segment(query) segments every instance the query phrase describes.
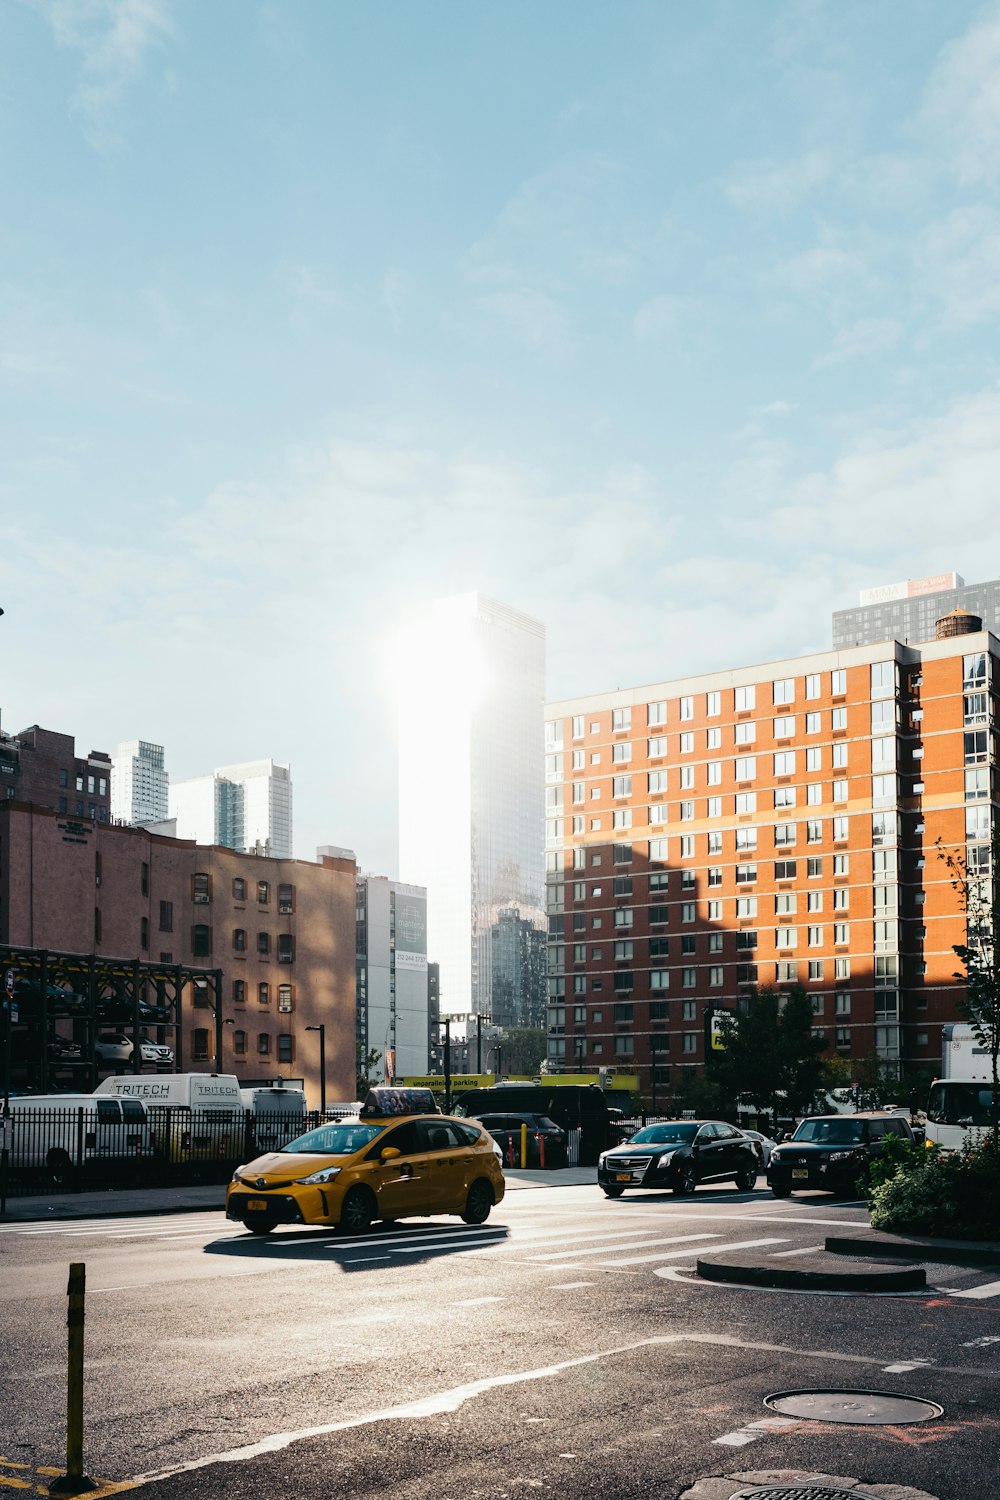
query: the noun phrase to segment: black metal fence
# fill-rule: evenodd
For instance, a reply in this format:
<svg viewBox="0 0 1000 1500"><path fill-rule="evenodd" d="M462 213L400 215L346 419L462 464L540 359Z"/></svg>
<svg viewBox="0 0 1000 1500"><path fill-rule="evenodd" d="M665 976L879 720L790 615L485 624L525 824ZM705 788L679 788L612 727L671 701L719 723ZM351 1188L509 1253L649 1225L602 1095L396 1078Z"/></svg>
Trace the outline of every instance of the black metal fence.
<svg viewBox="0 0 1000 1500"><path fill-rule="evenodd" d="M304 1116L280 1112L197 1110L175 1106L148 1106L133 1100L97 1097L92 1102L56 1107L33 1107L30 1096L12 1099L6 1134L8 1157L6 1192L7 1197L40 1196L53 1192L115 1187L134 1188L197 1181L226 1183L237 1165L276 1149L322 1122L318 1110Z"/></svg>

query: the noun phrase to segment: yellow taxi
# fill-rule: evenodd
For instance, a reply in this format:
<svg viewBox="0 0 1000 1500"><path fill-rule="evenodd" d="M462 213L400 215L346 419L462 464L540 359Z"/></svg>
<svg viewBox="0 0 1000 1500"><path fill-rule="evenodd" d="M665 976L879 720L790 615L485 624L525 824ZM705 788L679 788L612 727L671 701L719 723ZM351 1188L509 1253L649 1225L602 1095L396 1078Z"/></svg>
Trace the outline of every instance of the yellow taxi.
<svg viewBox="0 0 1000 1500"><path fill-rule="evenodd" d="M505 1183L491 1137L477 1122L441 1115L430 1090L379 1088L371 1090L357 1117L325 1124L236 1170L227 1192L226 1216L257 1234L269 1234L279 1223L336 1226L349 1233L364 1233L374 1220L457 1213L467 1224L481 1224L504 1195Z"/></svg>

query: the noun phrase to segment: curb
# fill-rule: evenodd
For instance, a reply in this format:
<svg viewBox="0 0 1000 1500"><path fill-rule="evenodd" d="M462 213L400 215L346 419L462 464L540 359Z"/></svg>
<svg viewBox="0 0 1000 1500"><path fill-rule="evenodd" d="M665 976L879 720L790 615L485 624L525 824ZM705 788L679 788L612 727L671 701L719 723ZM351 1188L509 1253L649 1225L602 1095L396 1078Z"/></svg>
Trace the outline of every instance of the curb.
<svg viewBox="0 0 1000 1500"><path fill-rule="evenodd" d="M797 1270L787 1267L729 1264L697 1259L697 1276L709 1281L790 1290L817 1290L871 1292L892 1292L921 1290L926 1288L926 1273L921 1267L889 1271L834 1272Z"/></svg>
<svg viewBox="0 0 1000 1500"><path fill-rule="evenodd" d="M918 1241L887 1241L841 1236L828 1236L825 1241L825 1250L829 1253L845 1256L883 1257L904 1260L932 1261L938 1263L965 1265L1000 1266L1000 1248L942 1242L927 1239Z"/></svg>

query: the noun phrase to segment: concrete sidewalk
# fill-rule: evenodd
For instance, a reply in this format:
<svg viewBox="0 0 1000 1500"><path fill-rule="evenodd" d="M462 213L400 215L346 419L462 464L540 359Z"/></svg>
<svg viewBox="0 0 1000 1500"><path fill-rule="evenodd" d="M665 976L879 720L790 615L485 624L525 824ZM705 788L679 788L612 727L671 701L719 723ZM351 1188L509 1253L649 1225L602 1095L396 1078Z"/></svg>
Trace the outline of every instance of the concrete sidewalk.
<svg viewBox="0 0 1000 1500"><path fill-rule="evenodd" d="M16 1222L52 1222L75 1219L112 1218L155 1214L224 1211L225 1184L198 1184L177 1187L112 1190L72 1193L58 1193L8 1199L6 1213L0 1217L0 1225ZM505 1169L507 1192L525 1190L596 1184L596 1167L571 1167L552 1171Z"/></svg>

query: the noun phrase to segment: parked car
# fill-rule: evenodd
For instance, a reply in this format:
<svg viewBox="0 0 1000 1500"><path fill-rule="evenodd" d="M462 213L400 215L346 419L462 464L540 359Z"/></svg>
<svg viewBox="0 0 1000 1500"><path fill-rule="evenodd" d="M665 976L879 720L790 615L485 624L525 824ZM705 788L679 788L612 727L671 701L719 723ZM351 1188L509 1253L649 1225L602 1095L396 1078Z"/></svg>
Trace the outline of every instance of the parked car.
<svg viewBox="0 0 1000 1500"><path fill-rule="evenodd" d="M915 1139L909 1122L903 1115L880 1112L865 1112L852 1115L815 1116L801 1120L791 1140L778 1145L772 1153L766 1179L775 1197L787 1197L797 1188L817 1188L836 1193L853 1192L865 1186L871 1161L884 1151L886 1140L891 1137L910 1143Z"/></svg>
<svg viewBox="0 0 1000 1500"><path fill-rule="evenodd" d="M762 1167L766 1170L770 1160L771 1154L777 1144L774 1140L758 1131L744 1128L742 1133L754 1143L758 1150L758 1156Z"/></svg>
<svg viewBox="0 0 1000 1500"><path fill-rule="evenodd" d="M568 1165L567 1132L546 1116L533 1113L482 1114L476 1118L500 1146L506 1166L520 1167L521 1163L522 1124L527 1127L527 1167L561 1168Z"/></svg>
<svg viewBox="0 0 1000 1500"><path fill-rule="evenodd" d="M51 983L46 986L47 1009L50 1015L83 1014L87 1011L87 1001L85 996ZM14 993L15 1002L23 1013L36 1016L41 1010L41 986L36 980L22 975L15 978Z"/></svg>
<svg viewBox="0 0 1000 1500"><path fill-rule="evenodd" d="M167 1045L154 1042L145 1037L141 1039L143 1061L152 1061L160 1065L172 1064L174 1060L174 1054L171 1048Z"/></svg>
<svg viewBox="0 0 1000 1500"><path fill-rule="evenodd" d="M638 1130L629 1141L601 1154L598 1164L598 1182L607 1197L618 1198L628 1188L670 1188L678 1196L692 1194L700 1184L734 1180L741 1191L751 1191L757 1183L758 1157L755 1145L742 1132L725 1122L683 1120L650 1125Z"/></svg>
<svg viewBox="0 0 1000 1500"><path fill-rule="evenodd" d="M59 1036L52 1036L47 1043L47 1051L50 1062L60 1063L69 1063L80 1062L82 1055L80 1045Z"/></svg>
<svg viewBox="0 0 1000 1500"><path fill-rule="evenodd" d="M122 1062L131 1063L133 1058L133 1039L122 1032L98 1036L95 1042L95 1055L100 1062ZM138 1043L141 1062L156 1064L162 1061L172 1060L172 1052L167 1060L161 1057L161 1050L170 1051L140 1038Z"/></svg>
<svg viewBox="0 0 1000 1500"><path fill-rule="evenodd" d="M123 996L113 996L97 1000L96 1007L98 1018L102 1021L132 1022L135 1016L135 1008L131 999ZM167 1023L170 1019L170 1011L165 1007L152 1005L141 999L138 1002L138 1020L141 1025L153 1025Z"/></svg>

